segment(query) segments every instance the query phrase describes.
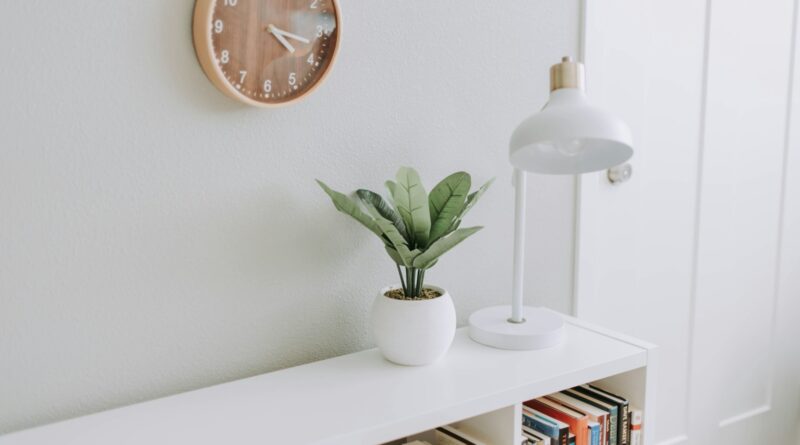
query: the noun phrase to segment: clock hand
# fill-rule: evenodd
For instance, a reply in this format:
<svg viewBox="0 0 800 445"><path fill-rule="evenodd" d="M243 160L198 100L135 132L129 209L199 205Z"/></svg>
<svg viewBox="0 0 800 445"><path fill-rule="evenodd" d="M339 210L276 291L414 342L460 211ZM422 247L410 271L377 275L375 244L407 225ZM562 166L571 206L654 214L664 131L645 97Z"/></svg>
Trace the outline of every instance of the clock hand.
<svg viewBox="0 0 800 445"><path fill-rule="evenodd" d="M309 40L301 36L281 30L277 29L275 30L284 36L288 37L306 44L309 43Z"/></svg>
<svg viewBox="0 0 800 445"><path fill-rule="evenodd" d="M268 28L269 32L291 53L295 53L295 48L285 39L280 30L272 25L269 25Z"/></svg>
<svg viewBox="0 0 800 445"><path fill-rule="evenodd" d="M279 35L293 39L305 43L309 43L309 40L301 36L282 30L278 28L273 25L269 25L270 32L274 34Z"/></svg>

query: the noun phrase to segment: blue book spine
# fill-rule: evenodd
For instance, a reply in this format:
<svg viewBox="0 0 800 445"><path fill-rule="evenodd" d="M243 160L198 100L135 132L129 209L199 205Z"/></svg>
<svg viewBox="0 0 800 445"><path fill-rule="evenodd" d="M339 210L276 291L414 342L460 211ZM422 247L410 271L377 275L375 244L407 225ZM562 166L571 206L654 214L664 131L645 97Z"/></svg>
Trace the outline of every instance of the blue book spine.
<svg viewBox="0 0 800 445"><path fill-rule="evenodd" d="M594 424L588 428L590 428L590 438L591 436L590 443L592 445L600 445L600 428L599 424Z"/></svg>
<svg viewBox="0 0 800 445"><path fill-rule="evenodd" d="M615 445L619 442L617 438L618 436L617 430L618 420L617 412L618 414L618 407L614 406L609 409L611 420L610 419L611 426L610 439L611 443Z"/></svg>
<svg viewBox="0 0 800 445"><path fill-rule="evenodd" d="M550 423L538 418L529 416L523 412L523 425L548 436L557 440L559 435L559 431L558 426Z"/></svg>
<svg viewBox="0 0 800 445"><path fill-rule="evenodd" d="M618 408L615 406L611 408L611 432L613 436L612 443L617 444L620 433L618 431Z"/></svg>

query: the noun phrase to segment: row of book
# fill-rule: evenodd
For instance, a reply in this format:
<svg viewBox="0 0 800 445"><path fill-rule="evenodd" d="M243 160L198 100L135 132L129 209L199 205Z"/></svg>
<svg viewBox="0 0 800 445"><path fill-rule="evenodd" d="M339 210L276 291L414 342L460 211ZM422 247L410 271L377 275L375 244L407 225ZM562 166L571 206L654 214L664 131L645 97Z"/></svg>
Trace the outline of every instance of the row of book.
<svg viewBox="0 0 800 445"><path fill-rule="evenodd" d="M631 407L627 399L621 396L605 390L595 385L582 385L543 397L524 402L522 425L525 445L641 445L642 440L641 433L642 414L640 410Z"/></svg>
<svg viewBox="0 0 800 445"><path fill-rule="evenodd" d="M589 384L576 387L524 402L522 408L522 445L642 445L642 414L640 410L632 407L627 399L595 385ZM447 425L436 428L431 443L423 440L416 440L409 442L402 440L395 443L410 445L492 445L485 442L455 425Z"/></svg>

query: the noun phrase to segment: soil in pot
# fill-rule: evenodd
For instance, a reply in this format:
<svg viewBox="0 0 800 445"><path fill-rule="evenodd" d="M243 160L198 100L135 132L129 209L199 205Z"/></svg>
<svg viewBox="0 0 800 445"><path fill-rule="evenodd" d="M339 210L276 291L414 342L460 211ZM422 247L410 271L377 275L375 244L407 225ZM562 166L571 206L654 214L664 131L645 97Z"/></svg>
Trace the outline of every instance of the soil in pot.
<svg viewBox="0 0 800 445"><path fill-rule="evenodd" d="M388 291L383 295L389 298L400 300L428 300L440 297L442 293L433 289L423 288L418 297L414 298L410 298L405 296L403 289L393 289Z"/></svg>

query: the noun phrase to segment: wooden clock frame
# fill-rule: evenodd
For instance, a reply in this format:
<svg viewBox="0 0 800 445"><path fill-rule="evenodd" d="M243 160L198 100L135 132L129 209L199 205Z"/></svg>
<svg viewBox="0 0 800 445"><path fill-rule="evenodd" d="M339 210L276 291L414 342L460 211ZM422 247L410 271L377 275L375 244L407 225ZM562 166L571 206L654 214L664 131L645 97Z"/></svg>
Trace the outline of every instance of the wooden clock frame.
<svg viewBox="0 0 800 445"><path fill-rule="evenodd" d="M341 18L340 5L337 0L331 0L335 14L337 38L327 66L315 83L306 90L291 99L282 102L270 103L260 102L249 97L242 93L227 81L221 67L217 63L213 48L211 23L217 2L222 0L196 0L193 13L192 30L194 49L199 62L205 74L216 88L230 98L248 105L264 108L277 108L296 103L306 98L318 88L326 79L332 70L338 55L341 38Z"/></svg>

